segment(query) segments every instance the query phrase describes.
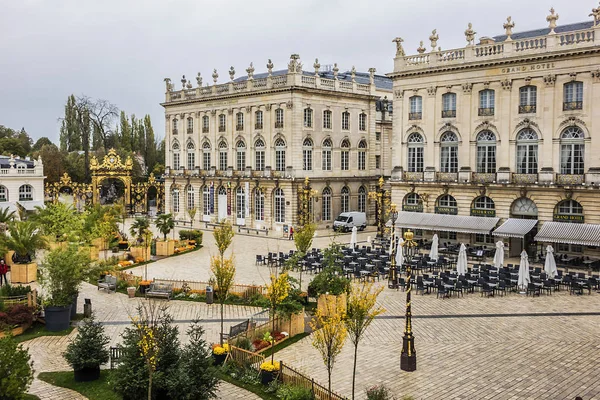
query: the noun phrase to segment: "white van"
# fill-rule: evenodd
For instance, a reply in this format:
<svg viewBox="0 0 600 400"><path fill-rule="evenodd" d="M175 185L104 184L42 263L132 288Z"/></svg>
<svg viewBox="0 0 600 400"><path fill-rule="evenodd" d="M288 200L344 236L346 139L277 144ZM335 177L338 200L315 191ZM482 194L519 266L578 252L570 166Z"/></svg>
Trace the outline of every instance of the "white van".
<svg viewBox="0 0 600 400"><path fill-rule="evenodd" d="M366 214L363 212L344 212L339 215L336 219L333 224L333 229L340 231L350 231L355 225L359 231L363 231L366 227L367 224L366 219Z"/></svg>

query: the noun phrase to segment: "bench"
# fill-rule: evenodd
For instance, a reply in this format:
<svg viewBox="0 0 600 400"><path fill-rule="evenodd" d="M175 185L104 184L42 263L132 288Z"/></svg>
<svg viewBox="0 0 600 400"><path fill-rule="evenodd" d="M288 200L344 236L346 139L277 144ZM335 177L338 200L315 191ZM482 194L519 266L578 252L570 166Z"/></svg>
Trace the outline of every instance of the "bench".
<svg viewBox="0 0 600 400"><path fill-rule="evenodd" d="M227 339L232 338L248 331L249 328L250 320L248 319L238 324L234 325L231 326L228 334L225 333L221 334L222 340L226 340Z"/></svg>
<svg viewBox="0 0 600 400"><path fill-rule="evenodd" d="M109 351L110 359L110 368L111 370L120 363L120 358L122 353L122 349L119 345L118 347L110 347Z"/></svg>
<svg viewBox="0 0 600 400"><path fill-rule="evenodd" d="M266 236L268 236L268 229L261 229L248 227L242 226L238 226L238 232L246 231L249 235L250 231L254 232L258 235L260 233L265 233Z"/></svg>
<svg viewBox="0 0 600 400"><path fill-rule="evenodd" d="M204 222L205 226L205 228L212 227L217 227L221 225L221 224L218 223Z"/></svg>
<svg viewBox="0 0 600 400"><path fill-rule="evenodd" d="M148 290L146 291L145 296L146 298L151 297L156 297L165 298L169 301L171 297L173 292L173 284L161 283L152 282Z"/></svg>
<svg viewBox="0 0 600 400"><path fill-rule="evenodd" d="M107 290L110 294L111 291L114 292L116 291L117 276L107 275L102 279L98 279L98 290L103 289Z"/></svg>

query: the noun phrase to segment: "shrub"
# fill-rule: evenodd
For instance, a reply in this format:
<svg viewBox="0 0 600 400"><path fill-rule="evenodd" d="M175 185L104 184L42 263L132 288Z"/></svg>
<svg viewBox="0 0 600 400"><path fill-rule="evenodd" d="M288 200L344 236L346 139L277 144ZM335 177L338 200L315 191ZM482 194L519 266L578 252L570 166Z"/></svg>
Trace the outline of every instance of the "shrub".
<svg viewBox="0 0 600 400"><path fill-rule="evenodd" d="M15 342L12 336L8 335L0 340L0 399L22 399L33 380L33 362L30 361L30 356L26 350Z"/></svg>
<svg viewBox="0 0 600 400"><path fill-rule="evenodd" d="M202 244L203 236L203 232L199 230L180 230L179 233L180 240L193 240L196 242L196 246L200 246Z"/></svg>
<svg viewBox="0 0 600 400"><path fill-rule="evenodd" d="M249 338L245 337L239 337L241 338L237 338L234 346L245 350L252 351L253 349L252 344Z"/></svg>
<svg viewBox="0 0 600 400"><path fill-rule="evenodd" d="M313 400L314 397L310 389L298 386L288 384L284 384L278 388L276 394L279 399L286 400Z"/></svg>
<svg viewBox="0 0 600 400"><path fill-rule="evenodd" d="M68 346L66 351L63 355L65 359L74 370L80 370L86 368L94 368L106 363L109 359L109 353L106 347L110 341L109 337L104 332L104 326L99 322L95 322L93 315L89 318L84 319L83 324L79 326L78 333L74 340Z"/></svg>
<svg viewBox="0 0 600 400"><path fill-rule="evenodd" d="M4 330L10 327L8 314L4 312L0 312L0 330Z"/></svg>
<svg viewBox="0 0 600 400"><path fill-rule="evenodd" d="M33 323L33 310L27 306L22 304L18 304L11 307L7 309L8 319L8 325L27 325Z"/></svg>
<svg viewBox="0 0 600 400"><path fill-rule="evenodd" d="M382 385L378 386L375 386L370 388L366 390L367 400L394 400L394 398L391 394L388 388Z"/></svg>
<svg viewBox="0 0 600 400"><path fill-rule="evenodd" d="M23 286L19 285L15 286L8 284L6 284L0 288L0 296L7 297L25 296L26 295L31 292L31 287L29 286Z"/></svg>
<svg viewBox="0 0 600 400"><path fill-rule="evenodd" d="M336 296L349 291L350 285L350 280L344 276L340 268L332 266L324 268L320 273L318 273L310 283L308 287L308 295L312 297L316 297L322 294L328 293Z"/></svg>

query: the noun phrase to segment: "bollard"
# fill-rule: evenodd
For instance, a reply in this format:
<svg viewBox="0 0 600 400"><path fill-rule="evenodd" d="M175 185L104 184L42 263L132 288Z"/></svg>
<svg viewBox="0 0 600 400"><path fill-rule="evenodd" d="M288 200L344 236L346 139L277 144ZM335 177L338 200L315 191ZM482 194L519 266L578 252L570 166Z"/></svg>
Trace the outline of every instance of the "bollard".
<svg viewBox="0 0 600 400"><path fill-rule="evenodd" d="M84 304L84 318L88 318L91 317L92 313L92 308L91 299L87 299L86 297Z"/></svg>

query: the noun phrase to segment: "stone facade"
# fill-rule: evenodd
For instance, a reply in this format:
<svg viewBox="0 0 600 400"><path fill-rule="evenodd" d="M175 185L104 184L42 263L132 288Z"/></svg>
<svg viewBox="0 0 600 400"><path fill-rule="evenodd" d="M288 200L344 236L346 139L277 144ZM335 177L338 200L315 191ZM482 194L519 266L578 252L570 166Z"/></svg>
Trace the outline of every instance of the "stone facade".
<svg viewBox="0 0 600 400"><path fill-rule="evenodd" d="M298 220L298 190L302 189L304 177L309 177L314 195L311 202L313 219L323 227L330 225L343 209L350 211L364 209L374 223L374 205L368 203L368 192L373 190L379 176L390 176L391 162L388 149L391 143L391 79L375 74L374 68L365 74L354 71L340 72L337 65L322 72L317 59L311 72L304 71L298 55L292 55L286 70L274 70L271 61L267 64L268 73L256 74L252 65L246 70L247 75L236 79L234 67L229 72L230 82L218 85L218 71L213 72L213 86L202 86L202 77L198 74L196 88L183 76L181 90L175 90L170 80L166 79L166 99L164 103L166 118L166 165L165 184L166 210L173 213L178 220L189 220L186 209L197 208L200 220L215 222L224 218L235 224L250 227L283 230L284 225L295 225Z"/></svg>
<svg viewBox="0 0 600 400"><path fill-rule="evenodd" d="M24 159L12 156L0 156L0 207L17 211L20 205L26 211L33 211L35 206L44 206L44 179L43 164L42 159L32 160L28 157Z"/></svg>

